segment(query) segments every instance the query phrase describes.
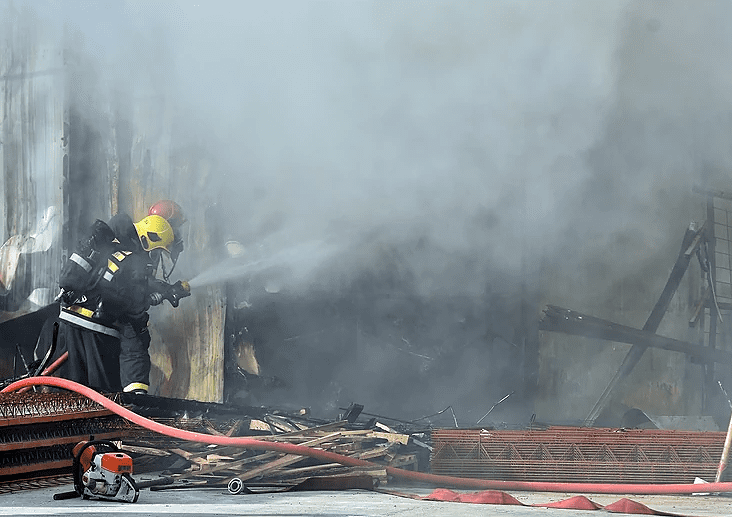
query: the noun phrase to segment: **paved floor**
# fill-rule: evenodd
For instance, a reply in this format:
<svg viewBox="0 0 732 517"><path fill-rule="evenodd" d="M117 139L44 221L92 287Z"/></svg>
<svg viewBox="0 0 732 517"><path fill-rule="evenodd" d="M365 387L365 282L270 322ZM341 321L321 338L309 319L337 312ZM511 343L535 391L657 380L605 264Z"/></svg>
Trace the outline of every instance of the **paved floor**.
<svg viewBox="0 0 732 517"><path fill-rule="evenodd" d="M35 489L0 495L0 515L38 515L61 516L96 515L117 516L180 515L212 516L217 515L268 516L380 516L423 517L427 515L454 516L477 516L496 515L517 516L598 517L602 515L627 515L602 511L551 509L535 507L424 501L375 492L353 490L334 492L302 492L232 495L223 489L173 490L159 491L141 490L138 502L133 504L77 499L54 501L53 494L73 489L68 486L64 487ZM707 517L732 516L732 496L651 496L627 495L626 497L654 509L678 515ZM566 499L576 494L513 492L512 496L525 504L541 504ZM625 496L587 494L588 498L601 505L611 504ZM389 489L414 494L425 495L431 492L431 488L389 486Z"/></svg>

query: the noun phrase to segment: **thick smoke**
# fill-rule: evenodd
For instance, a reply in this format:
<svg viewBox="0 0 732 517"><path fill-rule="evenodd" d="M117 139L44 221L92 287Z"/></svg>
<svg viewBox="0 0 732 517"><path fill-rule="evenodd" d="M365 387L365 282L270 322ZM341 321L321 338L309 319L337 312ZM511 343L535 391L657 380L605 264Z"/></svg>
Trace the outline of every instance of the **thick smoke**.
<svg viewBox="0 0 732 517"><path fill-rule="evenodd" d="M726 3L641 2L417 1L320 2L82 3L52 2L34 5L38 15L64 21L86 54L96 93L132 105L140 99L164 98L172 105L173 149L210 157L209 172L191 170L189 202L215 207L223 240L239 241L244 253L213 269L180 265L191 276L201 274L200 284L235 276L241 301L273 308L277 325L261 313L252 319L277 330L260 331L262 355L304 393L336 406L351 398L393 411L413 406L417 412L452 405L477 417L507 393L536 382L536 366L525 363L526 322L536 320L540 271L566 276L589 260L609 277L595 287L595 299L611 296L613 283L652 258L695 214L669 208L683 201L694 182L713 183L730 164L728 76L724 62L731 45L723 23L730 13ZM260 266L274 257L276 288L259 290L255 286L268 281ZM288 294L292 307L309 298L318 308L289 309L267 296ZM606 256L608 249L637 252L635 267ZM287 348L303 335L319 334L303 348ZM333 373L313 385L313 369L325 367ZM357 344L338 349L343 340Z"/></svg>
<svg viewBox="0 0 732 517"><path fill-rule="evenodd" d="M598 9L598 4L554 11L516 2L495 3L400 2L398 6L378 2L349 5L301 3L256 10L250 6L230 22L237 29L227 32L220 19L202 18L200 30L221 39L215 52L205 45L196 50L199 81L215 90L222 77L234 84L231 100L210 110L229 110L219 141L235 152L222 157L223 187L231 196L222 200L236 216L234 224L240 237L277 246L314 237L373 239L385 245L423 239L444 255L433 262L423 255L412 258L424 294L444 291L480 293L484 288L483 268L519 271L527 242L550 243L561 207L568 180L575 185L585 173L577 158L595 142L608 109L619 7ZM211 64L204 60L212 52L217 57ZM456 267L468 270L450 275ZM355 260L370 260L361 254Z"/></svg>
<svg viewBox="0 0 732 517"><path fill-rule="evenodd" d="M574 222L558 226L591 254L615 249L619 255L633 252L633 260L628 263L603 261L598 256L591 262L607 262L608 276L618 278L645 262L656 260L659 248L668 247L667 255L671 258L686 225L693 221L701 222L706 217L689 202L692 185L727 190L728 172L732 159L725 135L730 131L730 97L724 56L732 44L723 20L731 13L729 3L710 2L693 9L682 2L633 2L619 20L617 46L614 50L611 101L592 145L580 154L581 168L566 185L562 215Z"/></svg>

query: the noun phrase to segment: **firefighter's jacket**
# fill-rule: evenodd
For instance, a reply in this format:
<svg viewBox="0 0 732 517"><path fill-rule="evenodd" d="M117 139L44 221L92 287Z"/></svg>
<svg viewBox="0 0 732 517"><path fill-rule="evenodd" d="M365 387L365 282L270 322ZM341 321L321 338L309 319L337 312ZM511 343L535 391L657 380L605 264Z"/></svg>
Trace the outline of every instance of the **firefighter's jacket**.
<svg viewBox="0 0 732 517"><path fill-rule="evenodd" d="M145 255L133 252L129 246L124 246L115 237L111 240L95 239L104 242L102 246L92 238L85 241L69 258L62 272L61 285L66 291L62 299L60 319L86 329L116 337L120 337L118 324L130 323L139 333L147 326L149 302L147 279L147 261ZM71 275L64 273L72 270L77 272L86 271L91 276L86 286L76 278L73 283L67 280ZM96 225L100 227L104 226L111 231L105 223L97 221ZM94 250L95 245L100 249Z"/></svg>

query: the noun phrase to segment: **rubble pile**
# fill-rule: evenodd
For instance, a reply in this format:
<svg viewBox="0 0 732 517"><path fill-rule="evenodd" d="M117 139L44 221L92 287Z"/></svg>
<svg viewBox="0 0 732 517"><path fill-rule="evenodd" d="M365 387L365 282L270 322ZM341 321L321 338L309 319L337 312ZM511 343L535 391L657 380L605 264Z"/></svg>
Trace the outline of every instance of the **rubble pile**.
<svg viewBox="0 0 732 517"><path fill-rule="evenodd" d="M227 487L234 479L239 485L239 489L263 486L291 487L314 477L333 476L344 477L367 476L380 486L388 483L386 467L396 467L414 470L427 470L429 460L428 433L418 429L393 428L374 419L357 423L352 411L345 419L330 422L309 418L302 409L301 414L288 414L278 411L260 413L257 417L247 416L224 420L215 420L205 416L168 419L165 424L194 431L229 436L249 437L264 441L284 442L323 450L375 463L378 467L370 468L344 466L338 463L324 463L316 459L290 454L211 445L176 440L140 430L122 441L120 448L134 459L136 473L154 472L167 477L172 483L155 489L195 487Z"/></svg>

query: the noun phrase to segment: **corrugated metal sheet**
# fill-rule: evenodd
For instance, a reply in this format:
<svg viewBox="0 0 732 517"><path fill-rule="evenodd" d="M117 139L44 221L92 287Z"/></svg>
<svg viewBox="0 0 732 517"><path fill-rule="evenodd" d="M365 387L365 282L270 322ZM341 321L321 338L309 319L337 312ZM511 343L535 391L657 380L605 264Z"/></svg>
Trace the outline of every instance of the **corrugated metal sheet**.
<svg viewBox="0 0 732 517"><path fill-rule="evenodd" d="M119 211L128 212L135 220L143 217L151 203L169 197L182 205L189 221L188 237L178 270L195 271L206 259L207 232L203 226L205 206L196 196L196 186L189 176L202 168L187 157L174 157L171 114L163 98L119 99L117 93L102 89L87 76L89 57L60 41L43 41L43 36L17 22L19 14L10 7L0 23L0 162L2 169L0 184L0 237L4 243L10 236L33 234L38 216L53 206L61 230L49 253L38 254L28 266L33 286L46 288L40 304L49 303L58 291L58 276L65 249L72 247L86 228L97 218L106 220ZM223 362L224 298L221 289L213 289L185 299L177 310L166 304L151 309L152 359L154 365L152 391L168 396L213 401L223 401ZM20 312L4 315L5 319L16 317ZM7 365L0 364L0 370L7 370Z"/></svg>
<svg viewBox="0 0 732 517"><path fill-rule="evenodd" d="M23 276L29 281L28 289L37 289L33 298L36 303L42 305L50 302L57 292L57 278L61 256L60 232L55 232L64 216L63 197L63 166L66 149L64 137L64 94L62 52L50 43L30 38L28 34L13 23L13 18L9 15L2 24L3 37L0 64L0 161L3 176L0 180L0 213L3 219L0 228L0 238L3 243L12 238L31 254L26 253L17 278ZM36 306L25 303L20 312L32 311Z"/></svg>

